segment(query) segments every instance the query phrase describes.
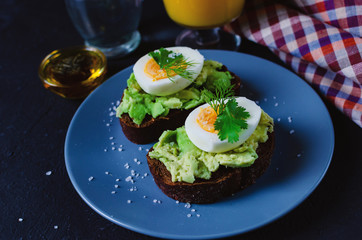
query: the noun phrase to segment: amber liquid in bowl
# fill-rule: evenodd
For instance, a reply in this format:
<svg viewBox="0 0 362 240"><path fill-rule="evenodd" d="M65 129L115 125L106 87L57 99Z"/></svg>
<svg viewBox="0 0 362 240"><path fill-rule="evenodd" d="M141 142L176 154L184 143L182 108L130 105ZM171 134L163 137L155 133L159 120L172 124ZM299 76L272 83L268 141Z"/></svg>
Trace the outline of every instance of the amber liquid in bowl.
<svg viewBox="0 0 362 240"><path fill-rule="evenodd" d="M170 18L174 21L180 25L190 29L206 29L211 28L218 27L230 22L241 14L245 1L246 0L163 0L166 10Z"/></svg>
<svg viewBox="0 0 362 240"><path fill-rule="evenodd" d="M75 99L78 98L82 98L86 96L93 90L103 82L106 69L106 58L100 51L90 47L85 47L81 48L71 48L60 50L55 50L46 57L41 64L39 70L39 75L45 88L63 97Z"/></svg>

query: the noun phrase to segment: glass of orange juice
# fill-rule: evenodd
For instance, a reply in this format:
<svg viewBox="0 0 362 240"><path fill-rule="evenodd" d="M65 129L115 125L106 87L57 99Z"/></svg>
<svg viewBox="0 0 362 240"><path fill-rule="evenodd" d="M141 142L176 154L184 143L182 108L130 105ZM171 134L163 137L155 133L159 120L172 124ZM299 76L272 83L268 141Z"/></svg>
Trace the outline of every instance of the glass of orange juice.
<svg viewBox="0 0 362 240"><path fill-rule="evenodd" d="M168 15L176 23L186 28L186 29L179 34L176 40L176 45L188 46L194 48L214 48L232 50L237 50L241 43L241 39L239 36L223 31L220 27L234 20L241 14L245 1L246 0L163 0L164 5Z"/></svg>

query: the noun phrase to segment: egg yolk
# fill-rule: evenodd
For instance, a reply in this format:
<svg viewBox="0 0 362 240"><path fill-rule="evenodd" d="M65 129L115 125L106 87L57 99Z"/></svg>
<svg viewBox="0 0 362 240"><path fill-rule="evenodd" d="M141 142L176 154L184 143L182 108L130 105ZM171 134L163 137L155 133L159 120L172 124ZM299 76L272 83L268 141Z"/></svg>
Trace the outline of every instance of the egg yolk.
<svg viewBox="0 0 362 240"><path fill-rule="evenodd" d="M166 78L175 76L176 75L177 75L174 71L170 72L168 76L165 70L160 68L160 67L157 63L152 57L151 59L149 59L145 65L144 71L146 75L154 81L155 81Z"/></svg>
<svg viewBox="0 0 362 240"><path fill-rule="evenodd" d="M210 107L202 108L201 109L196 119L196 121L200 127L204 130L208 132L215 133L219 132L218 131L214 129L214 124L216 120L217 116L217 114L213 108L209 106Z"/></svg>

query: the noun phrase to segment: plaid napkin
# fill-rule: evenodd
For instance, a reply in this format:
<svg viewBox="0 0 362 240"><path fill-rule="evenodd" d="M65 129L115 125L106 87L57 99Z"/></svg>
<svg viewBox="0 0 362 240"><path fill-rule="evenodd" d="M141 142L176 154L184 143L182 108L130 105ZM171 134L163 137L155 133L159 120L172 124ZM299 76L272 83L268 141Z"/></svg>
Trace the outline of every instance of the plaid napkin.
<svg viewBox="0 0 362 240"><path fill-rule="evenodd" d="M226 26L226 30L232 31L250 40L268 47L295 72L323 94L339 109L362 128L362 60L361 56L362 48L362 1L344 0L296 0L288 1L289 6L279 2L266 0L262 1L256 0L246 1L243 15L230 24Z"/></svg>

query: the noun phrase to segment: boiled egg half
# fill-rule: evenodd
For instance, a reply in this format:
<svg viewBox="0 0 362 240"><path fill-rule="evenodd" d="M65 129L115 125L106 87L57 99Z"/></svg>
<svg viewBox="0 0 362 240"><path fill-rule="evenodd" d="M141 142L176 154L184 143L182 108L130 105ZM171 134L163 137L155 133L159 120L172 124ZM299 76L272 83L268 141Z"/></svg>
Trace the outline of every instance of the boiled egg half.
<svg viewBox="0 0 362 240"><path fill-rule="evenodd" d="M246 120L248 126L246 129L242 129L239 135L239 141L231 143L226 140L220 140L216 131L213 126L216 120L217 116L216 112L211 108L209 104L205 104L200 106L192 111L187 118L185 122L185 129L188 136L192 143L200 149L207 152L215 153L219 153L228 151L233 149L239 146L249 138L256 128L260 120L261 114L261 108L254 102L244 97L237 97L236 100L239 106L244 107L250 115Z"/></svg>
<svg viewBox="0 0 362 240"><path fill-rule="evenodd" d="M150 56L148 54L140 58L133 67L133 71L136 79L141 88L146 92L153 95L160 96L166 96L177 92L185 88L191 84L201 72L204 62L204 57L196 50L192 49L188 47L172 47L164 49L172 51L172 54L182 54L185 60L192 63L191 65L187 65L186 70L191 73L189 79L183 77L174 73L171 75L171 79L167 76L166 71L160 68L156 61Z"/></svg>

